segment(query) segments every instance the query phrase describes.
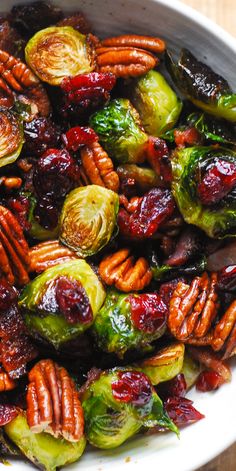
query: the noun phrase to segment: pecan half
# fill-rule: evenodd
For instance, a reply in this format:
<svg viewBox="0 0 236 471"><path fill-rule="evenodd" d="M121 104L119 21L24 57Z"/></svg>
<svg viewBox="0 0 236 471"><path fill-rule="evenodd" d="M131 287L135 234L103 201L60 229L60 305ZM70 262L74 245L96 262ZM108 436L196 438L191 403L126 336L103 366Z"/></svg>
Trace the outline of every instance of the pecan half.
<svg viewBox="0 0 236 471"><path fill-rule="evenodd" d="M18 189L21 187L22 183L22 179L18 177L7 177L4 176L0 177L0 187L2 186L4 187L6 191L10 191L14 189Z"/></svg>
<svg viewBox="0 0 236 471"><path fill-rule="evenodd" d="M0 271L7 279L12 284L16 283L21 287L29 282L28 270L29 258L29 249L21 227L13 214L6 208L0 205Z"/></svg>
<svg viewBox="0 0 236 471"><path fill-rule="evenodd" d="M215 318L219 307L218 298L216 291L217 277L216 273L211 273L210 279L206 272L200 277L195 277L190 285L180 282L178 284L170 300L170 305L168 321L168 326L173 336L179 340L185 341L189 341L190 338L199 338L204 337L209 330L213 321Z"/></svg>
<svg viewBox="0 0 236 471"><path fill-rule="evenodd" d="M77 259L78 257L75 252L64 246L57 240L52 241L48 241L40 243L33 247L29 251L29 257L30 261L29 266L29 272L33 272L40 273L44 271L48 268L68 261L73 259Z"/></svg>
<svg viewBox="0 0 236 471"><path fill-rule="evenodd" d="M148 52L144 50L132 47L114 47L106 49L100 48L96 49L97 55L97 63L99 71L104 73L108 72L112 73L117 77L127 78L130 77L136 77L144 74L155 67L158 63L158 59Z"/></svg>
<svg viewBox="0 0 236 471"><path fill-rule="evenodd" d="M144 50L150 51L154 53L160 53L164 52L166 46L164 41L161 39L156 37L146 36L131 34L126 34L128 35L123 35L116 37L107 38L101 41L102 46L108 47L127 46L131 46L137 48L146 49Z"/></svg>
<svg viewBox="0 0 236 471"><path fill-rule="evenodd" d="M119 179L118 175L114 169L113 163L106 152L101 146L98 142L93 142L90 146L86 146L82 148L80 153L82 162L83 168L90 182L91 183L105 187L118 193L119 185Z"/></svg>
<svg viewBox="0 0 236 471"><path fill-rule="evenodd" d="M75 385L72 379L66 370L49 359L39 361L29 373L29 382L27 394L27 420L32 432L37 433L44 431L51 434L56 437L62 437L68 441L75 442L79 440L83 434L84 428L84 422L83 411Z"/></svg>
<svg viewBox="0 0 236 471"><path fill-rule="evenodd" d="M124 292L137 291L143 290L150 282L152 278L152 273L145 258L141 257L136 260L130 253L130 249L122 249L114 253L105 257L99 265L99 272L102 279L107 285L114 285L119 290Z"/></svg>
<svg viewBox="0 0 236 471"><path fill-rule="evenodd" d="M0 392L2 392L14 389L16 386L16 382L12 379L10 377L6 371L2 368L0 366Z"/></svg>

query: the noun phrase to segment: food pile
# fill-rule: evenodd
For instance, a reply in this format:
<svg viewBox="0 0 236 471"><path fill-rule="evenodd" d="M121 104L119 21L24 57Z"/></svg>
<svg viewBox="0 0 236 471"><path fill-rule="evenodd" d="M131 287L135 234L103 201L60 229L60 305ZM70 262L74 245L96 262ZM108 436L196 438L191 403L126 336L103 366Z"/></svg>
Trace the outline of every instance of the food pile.
<svg viewBox="0 0 236 471"><path fill-rule="evenodd" d="M159 433L169 430L179 435L179 428L204 417L184 395L194 384L199 391L211 391L230 381L231 373L227 361L236 352L236 98L227 81L186 50L182 50L178 62L174 60L161 38L130 34L103 39L96 37L83 13L76 12L67 16L57 7L37 0L34 4L16 5L8 15L0 18L0 446L1 456L22 455L45 470L50 471L79 459L88 443L95 447L107 449L119 446L137 433Z"/></svg>

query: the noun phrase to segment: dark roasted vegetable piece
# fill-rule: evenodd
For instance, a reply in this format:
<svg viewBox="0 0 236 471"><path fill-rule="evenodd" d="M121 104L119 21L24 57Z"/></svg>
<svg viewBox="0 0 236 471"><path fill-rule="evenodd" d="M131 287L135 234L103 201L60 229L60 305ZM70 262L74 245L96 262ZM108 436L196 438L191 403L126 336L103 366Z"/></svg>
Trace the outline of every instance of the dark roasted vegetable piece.
<svg viewBox="0 0 236 471"><path fill-rule="evenodd" d="M38 0L31 3L22 3L18 5L13 6L10 17L11 21L21 33L28 37L40 30L56 23L61 19L63 15L61 10L57 7L49 2L42 1Z"/></svg>
<svg viewBox="0 0 236 471"><path fill-rule="evenodd" d="M16 161L21 151L24 141L23 128L21 123L16 114L4 107L0 107L0 167L10 164Z"/></svg>
<svg viewBox="0 0 236 471"><path fill-rule="evenodd" d="M105 296L105 292L101 283L96 275L88 264L83 260L72 260L46 270L25 287L22 293L19 303L24 313L25 322L32 335L38 335L44 338L53 344L55 348L59 348L61 344L78 336L90 327L103 303Z"/></svg>
<svg viewBox="0 0 236 471"><path fill-rule="evenodd" d="M101 110L92 115L90 119L90 124L91 126L99 136L99 140L107 152L110 157L121 163L139 163L144 161L144 151L148 141L148 137L141 127L141 124L139 115L128 99L119 98L111 101L110 103Z"/></svg>
<svg viewBox="0 0 236 471"><path fill-rule="evenodd" d="M17 416L17 417L4 427L4 430L6 434L10 439L31 462L45 471L54 471L59 467L75 462L80 458L85 448L86 442L84 436L77 442L70 442L64 439L54 437L46 433L33 433L28 426L25 414L22 410Z"/></svg>
<svg viewBox="0 0 236 471"><path fill-rule="evenodd" d="M201 258L193 262L179 266L171 266L167 264L151 266L153 277L155 280L162 281L168 280L176 278L180 276L188 276L200 274L206 269L207 261L205 256L202 256Z"/></svg>
<svg viewBox="0 0 236 471"><path fill-rule="evenodd" d="M166 327L166 321L167 307L159 295L154 293L142 294L122 294L112 289L107 295L106 300L104 304L98 313L92 328L92 331L98 345L101 349L109 353L113 352L122 358L127 350L134 349L144 350L150 343L163 335Z"/></svg>
<svg viewBox="0 0 236 471"><path fill-rule="evenodd" d="M193 113L189 115L187 121L190 126L194 126L199 133L206 139L211 141L216 142L227 144L231 144L236 145L236 126L222 119L216 119L211 116L204 113Z"/></svg>
<svg viewBox="0 0 236 471"><path fill-rule="evenodd" d="M159 186L162 182L160 176L156 174L153 170L147 167L140 167L135 164L125 164L123 165L119 165L116 170L120 179L121 183L125 184L126 180L127 181L133 180L136 187L142 192L146 192L154 187Z"/></svg>
<svg viewBox="0 0 236 471"><path fill-rule="evenodd" d="M183 149L176 149L173 153L171 161L173 178L172 185L172 191L180 211L186 222L193 224L199 227L203 230L211 237L219 238L232 235L236 235L236 201L234 193L234 187L236 183L236 153L230 149L205 147L191 147Z"/></svg>
<svg viewBox="0 0 236 471"><path fill-rule="evenodd" d="M139 113L145 130L149 134L155 136L159 136L174 126L178 119L182 108L182 104L180 100L161 74L155 70L151 70L145 75L137 79L134 84L132 82L131 100Z"/></svg>
<svg viewBox="0 0 236 471"><path fill-rule="evenodd" d="M99 378L93 381L83 395L82 399L82 403L85 415L86 433L88 439L91 444L99 448L110 449L118 446L137 433L142 427L151 428L158 425L162 427L170 430L178 434L178 430L170 420L168 416L165 412L161 401L151 384L149 379L145 374L133 370L117 368L101 374Z"/></svg>
<svg viewBox="0 0 236 471"><path fill-rule="evenodd" d="M85 36L80 33L69 26L59 27L53 26L42 30L35 34L29 41L26 46L25 51L26 60L28 64L39 78L43 81L53 85L60 85L64 78L70 76L87 73L92 71L94 67L93 53L89 44Z"/></svg>
<svg viewBox="0 0 236 471"><path fill-rule="evenodd" d="M198 107L202 109L206 112L233 122L236 122L236 94L233 93L227 81L222 77L216 73L207 65L197 60L189 50L183 48L178 63L175 64L170 54L166 53L166 62L167 68L174 82L178 87L182 93Z"/></svg>

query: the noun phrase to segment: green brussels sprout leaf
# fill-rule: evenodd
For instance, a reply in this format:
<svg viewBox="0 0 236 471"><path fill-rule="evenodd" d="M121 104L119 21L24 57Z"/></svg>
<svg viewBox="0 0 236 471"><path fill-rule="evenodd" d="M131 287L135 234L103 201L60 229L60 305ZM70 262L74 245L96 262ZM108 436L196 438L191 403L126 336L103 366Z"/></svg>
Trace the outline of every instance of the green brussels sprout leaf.
<svg viewBox="0 0 236 471"><path fill-rule="evenodd" d="M196 382L201 370L200 365L199 363L198 363L185 351L183 364L181 372L184 375L187 387L187 389L190 389Z"/></svg>
<svg viewBox="0 0 236 471"><path fill-rule="evenodd" d="M200 134L204 136L208 140L215 142L218 142L226 144L231 144L236 145L236 127L230 123L224 120L216 119L209 115L202 113L193 113L189 115L187 121L190 126L194 126Z"/></svg>

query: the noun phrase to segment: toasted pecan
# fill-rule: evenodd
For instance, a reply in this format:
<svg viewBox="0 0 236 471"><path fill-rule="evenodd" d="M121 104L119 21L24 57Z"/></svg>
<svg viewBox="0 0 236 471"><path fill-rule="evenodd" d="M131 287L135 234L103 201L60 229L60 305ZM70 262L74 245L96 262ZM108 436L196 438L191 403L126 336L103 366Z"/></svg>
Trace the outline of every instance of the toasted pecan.
<svg viewBox="0 0 236 471"><path fill-rule="evenodd" d="M73 259L77 259L78 257L75 252L61 244L58 240L53 240L40 243L30 248L29 253L29 260L30 258L29 267L29 272L40 273L51 267L68 261Z"/></svg>
<svg viewBox="0 0 236 471"><path fill-rule="evenodd" d="M119 179L118 175L114 169L113 163L106 152L101 146L98 142L93 142L90 146L86 146L82 148L81 153L81 159L84 170L90 182L91 183L105 187L118 193L119 185Z"/></svg>
<svg viewBox="0 0 236 471"><path fill-rule="evenodd" d="M16 386L16 382L12 379L10 377L6 371L2 368L0 366L0 393L6 391L14 389Z"/></svg>
<svg viewBox="0 0 236 471"><path fill-rule="evenodd" d="M82 407L79 399L78 392L72 379L64 368L59 366L50 359L46 359L39 362L33 367L29 374L29 382L27 394L27 420L31 429L35 434L44 431L51 434L56 437L62 437L68 441L75 442L79 440L83 434L84 428L84 420Z"/></svg>
<svg viewBox="0 0 236 471"><path fill-rule="evenodd" d="M147 50L157 54L164 52L166 46L164 41L162 39L155 37L138 35L134 34L127 34L116 37L106 38L101 42L102 46L109 47L126 46L130 46Z"/></svg>
<svg viewBox="0 0 236 471"><path fill-rule="evenodd" d="M152 273L145 258L141 257L136 260L130 253L130 249L122 249L114 253L105 257L101 262L99 266L99 272L102 279L107 285L114 285L119 290L124 292L139 291L145 288L150 282L152 278Z"/></svg>
<svg viewBox="0 0 236 471"><path fill-rule="evenodd" d="M108 72L112 73L117 77L127 78L130 77L136 77L144 74L155 67L158 63L158 59L148 52L137 48L129 47L116 47L110 48L104 52L103 51L99 53L99 47L97 53L97 63L99 71L104 73Z"/></svg>

